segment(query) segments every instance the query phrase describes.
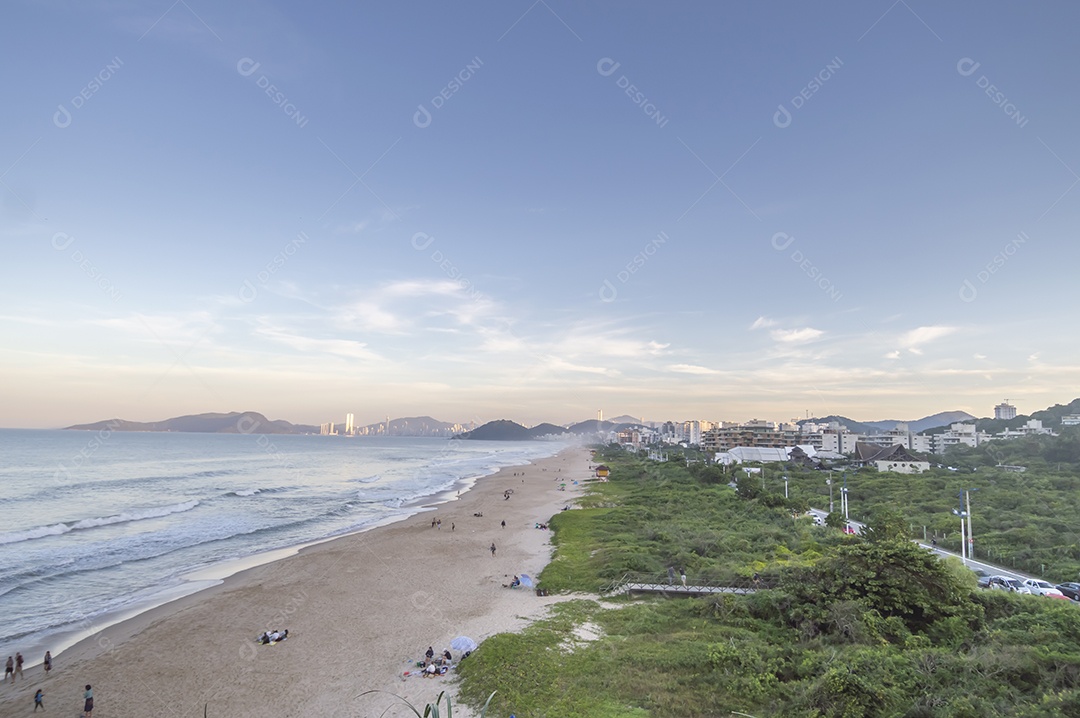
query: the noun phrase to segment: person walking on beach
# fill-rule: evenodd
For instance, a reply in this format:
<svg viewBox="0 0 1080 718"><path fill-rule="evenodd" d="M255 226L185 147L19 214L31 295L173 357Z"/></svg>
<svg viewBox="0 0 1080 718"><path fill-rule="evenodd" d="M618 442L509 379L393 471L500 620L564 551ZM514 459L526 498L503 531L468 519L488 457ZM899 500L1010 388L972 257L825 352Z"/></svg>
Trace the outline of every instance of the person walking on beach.
<svg viewBox="0 0 1080 718"><path fill-rule="evenodd" d="M39 707L44 711L43 698L43 691L39 688L34 695L34 712L36 713Z"/></svg>
<svg viewBox="0 0 1080 718"><path fill-rule="evenodd" d="M506 523L504 519L502 522L501 520L501 526L504 530L506 526Z"/></svg>
<svg viewBox="0 0 1080 718"><path fill-rule="evenodd" d="M10 655L6 661L5 670L4 681L6 684L9 674L11 677L11 682L14 683L14 663L13 659Z"/></svg>
<svg viewBox="0 0 1080 718"><path fill-rule="evenodd" d="M496 546L494 542L493 542L490 547L491 554L493 558L495 557L496 553Z"/></svg>
<svg viewBox="0 0 1080 718"><path fill-rule="evenodd" d="M23 677L23 666L24 660L21 653L17 652L15 659L15 671L13 675L13 683L15 675L18 675L19 677Z"/></svg>
<svg viewBox="0 0 1080 718"><path fill-rule="evenodd" d="M84 710L85 718L91 718L92 711L94 706L93 692L90 684L85 685L84 702Z"/></svg>
<svg viewBox="0 0 1080 718"><path fill-rule="evenodd" d="M455 525L452 521L451 528L452 532L453 532L455 528Z"/></svg>
<svg viewBox="0 0 1080 718"><path fill-rule="evenodd" d="M52 666L52 661L51 652L47 651L45 655L43 664L46 678L51 670Z"/></svg>
<svg viewBox="0 0 1080 718"><path fill-rule="evenodd" d="M438 530L441 530L441 519L438 519L436 523L436 526Z"/></svg>

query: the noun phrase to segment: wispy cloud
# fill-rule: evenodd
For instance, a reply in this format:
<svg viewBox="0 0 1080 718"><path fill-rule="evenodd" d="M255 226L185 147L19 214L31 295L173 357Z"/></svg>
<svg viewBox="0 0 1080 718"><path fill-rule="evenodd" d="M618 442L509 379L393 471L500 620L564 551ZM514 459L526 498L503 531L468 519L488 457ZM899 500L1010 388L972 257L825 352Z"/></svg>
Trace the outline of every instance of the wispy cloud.
<svg viewBox="0 0 1080 718"><path fill-rule="evenodd" d="M774 326L778 323L777 321L764 316L760 316L750 325L750 330L756 330L762 328L766 328Z"/></svg>
<svg viewBox="0 0 1080 718"><path fill-rule="evenodd" d="M816 340L823 336L824 332L815 328L805 327L806 328L785 330L779 329L770 332L770 336L776 341L784 343L802 343Z"/></svg>
<svg viewBox="0 0 1080 718"><path fill-rule="evenodd" d="M916 328L905 333L900 337L899 343L901 347L914 351L920 349L922 345L932 342L954 333L957 328L946 326L935 325L933 326L925 326Z"/></svg>
<svg viewBox="0 0 1080 718"><path fill-rule="evenodd" d="M669 371L680 373L696 375L713 375L720 374L720 371L701 366L689 364L672 364L667 367Z"/></svg>

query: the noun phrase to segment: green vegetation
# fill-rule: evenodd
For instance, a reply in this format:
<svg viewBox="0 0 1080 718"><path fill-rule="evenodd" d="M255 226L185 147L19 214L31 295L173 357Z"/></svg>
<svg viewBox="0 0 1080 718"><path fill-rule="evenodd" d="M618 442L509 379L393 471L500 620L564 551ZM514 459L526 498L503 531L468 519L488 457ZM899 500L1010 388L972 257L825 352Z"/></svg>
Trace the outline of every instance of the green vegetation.
<svg viewBox="0 0 1080 718"><path fill-rule="evenodd" d="M1080 577L1080 533L1076 528L1080 513L1080 430L1067 426L1058 437L1041 436L991 443L976 448L962 447L951 449L945 461L957 471L939 467L920 475L880 473L872 469L850 470L846 475L852 519L863 520L878 510L888 507L901 508L913 538L934 539L944 548L960 552L960 521L951 511L960 508L958 494L965 489L979 489L971 493L975 557L1046 578L1052 582L1075 581ZM788 472L793 494L820 508L828 506L828 488L822 473L793 467ZM1027 467L1022 474L996 467L1001 464ZM771 480L772 491L782 491L782 483ZM843 477L833 472L834 483L843 483Z"/></svg>
<svg viewBox="0 0 1080 718"><path fill-rule="evenodd" d="M547 589L594 592L630 572L666 578L667 566L686 567L689 583L744 580L758 571L775 587L745 596L725 594L709 598L574 600L557 606L550 617L516 634L502 634L487 640L460 668L462 700L478 706L495 690L491 712L523 718L646 716L688 718L739 713L754 716L1080 716L1080 609L1069 602L977 590L972 573L955 561L941 562L906 539L910 526L906 501L877 497L878 505L906 508L874 512L866 539L792 517L792 508L809 500L820 507L821 475L791 477L792 498L785 500L779 474L753 475L738 482L738 493L726 484L733 477L715 468L653 463L607 450L598 458L613 468L610 482L598 485L583 507L552 518L557 555L539 579ZM858 487L872 478L888 485L907 476L857 474ZM957 484L956 473L938 479Z"/></svg>

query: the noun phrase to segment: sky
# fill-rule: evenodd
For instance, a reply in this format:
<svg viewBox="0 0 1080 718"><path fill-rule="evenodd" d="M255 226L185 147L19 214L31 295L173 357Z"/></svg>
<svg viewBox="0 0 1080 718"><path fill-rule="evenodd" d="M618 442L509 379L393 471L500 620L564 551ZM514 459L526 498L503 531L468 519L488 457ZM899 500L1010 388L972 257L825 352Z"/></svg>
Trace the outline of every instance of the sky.
<svg viewBox="0 0 1080 718"><path fill-rule="evenodd" d="M184 0L46 0L3 4L0 37L6 63L0 133L0 427L47 428L114 417L147 422L190 413L251 410L301 423L422 415L460 423L506 418L530 424L629 414L651 420L775 420L841 414L858 420L911 419L951 409L986 417L1005 398L1025 413L1080 396L1076 304L1080 187L1078 4L872 0L821 5L801 2L428 2L314 3Z"/></svg>

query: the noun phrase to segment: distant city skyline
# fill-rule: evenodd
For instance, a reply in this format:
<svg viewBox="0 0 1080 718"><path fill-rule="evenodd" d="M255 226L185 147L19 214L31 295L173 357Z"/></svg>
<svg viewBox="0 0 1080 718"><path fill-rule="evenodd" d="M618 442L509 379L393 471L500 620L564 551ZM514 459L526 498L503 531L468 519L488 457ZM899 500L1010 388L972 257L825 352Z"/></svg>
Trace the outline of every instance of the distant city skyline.
<svg viewBox="0 0 1080 718"><path fill-rule="evenodd" d="M839 414L858 420L908 419L955 409L986 417L1007 396L1021 414L1080 396L1080 337L1073 331L1080 203L1080 98L1073 90L1080 6L1058 0L1032 7L1002 2L849 2L831 6L698 3L677 6L525 1L472 7L426 3L298 7L289 3L17 2L0 9L0 38L19 66L6 79L7 111L0 116L0 236L4 244L0 321L0 427L55 427L112 418L152 421L185 414L250 410L314 426L350 411L363 426L386 416L426 415L452 422L566 423L604 414L736 420Z"/></svg>

